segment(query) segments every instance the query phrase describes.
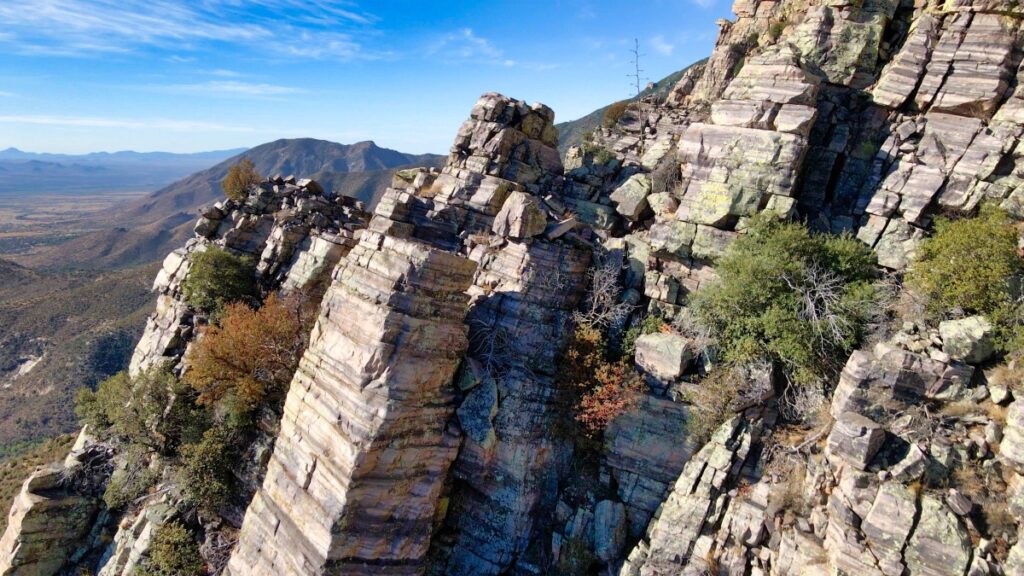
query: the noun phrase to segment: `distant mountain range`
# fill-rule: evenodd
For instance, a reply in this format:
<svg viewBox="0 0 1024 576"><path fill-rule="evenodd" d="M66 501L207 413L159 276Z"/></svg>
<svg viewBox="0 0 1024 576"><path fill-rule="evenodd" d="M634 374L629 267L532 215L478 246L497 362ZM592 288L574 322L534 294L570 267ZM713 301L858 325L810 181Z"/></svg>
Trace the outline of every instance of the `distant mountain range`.
<svg viewBox="0 0 1024 576"><path fill-rule="evenodd" d="M32 266L53 267L117 268L148 262L165 255L190 237L198 208L224 197L220 185L229 168L243 158L251 159L263 176L279 175L315 179L327 189L338 194L359 198L371 206L390 183L396 169L414 166L442 166L445 156L430 154L414 155L379 147L372 140L348 145L314 139L304 138L278 140L252 148L129 203L113 217L106 228L55 246L37 254L28 261Z"/></svg>
<svg viewBox="0 0 1024 576"><path fill-rule="evenodd" d="M245 148L185 154L158 152L143 153L128 151L109 153L105 152L75 155L24 152L14 148L0 149L0 172L4 177L0 182L0 194L49 193L86 193L120 191L144 191L165 186L187 175L245 151Z"/></svg>
<svg viewBox="0 0 1024 576"><path fill-rule="evenodd" d="M262 175L294 175L300 178L312 178L336 193L360 198L369 204L374 203L375 195L384 189L377 186L382 180L385 188L395 168L414 165L441 166L444 157L431 154L415 155L380 147L370 140L349 145L308 138L296 139L282 139L254 147L205 170L200 171L155 192L129 206L125 214L130 222L149 224L159 218L183 211L192 211L205 204L222 198L221 182L231 167L243 158L251 160ZM348 174L365 173L353 179ZM375 174L368 178L366 172Z"/></svg>
<svg viewBox="0 0 1024 576"><path fill-rule="evenodd" d="M97 152L78 155L27 152L11 147L0 151L0 161L37 161L63 163L92 164L108 164L113 163L128 164L149 163L164 164L176 162L188 163L193 162L216 162L243 152L248 148L243 148L192 153L148 152L122 151L114 152Z"/></svg>

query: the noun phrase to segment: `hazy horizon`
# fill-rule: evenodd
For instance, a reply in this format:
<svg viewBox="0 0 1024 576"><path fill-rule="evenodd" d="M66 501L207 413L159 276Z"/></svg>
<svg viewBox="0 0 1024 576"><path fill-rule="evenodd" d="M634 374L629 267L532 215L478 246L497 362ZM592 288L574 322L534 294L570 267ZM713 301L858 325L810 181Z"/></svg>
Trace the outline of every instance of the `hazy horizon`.
<svg viewBox="0 0 1024 576"><path fill-rule="evenodd" d="M716 19L730 15L728 0L651 1L635 7L609 1L562 0L551 3L391 2L382 5L334 0L303 1L171 0L10 0L0 5L0 147L41 153L70 154L123 151L189 153L250 147L281 138L309 137L348 144L364 140L407 153L444 153L467 110L482 92L494 91L552 106L559 121L573 120L613 101L630 96L630 52L634 37L640 38L644 76L655 81L709 54L717 32Z"/></svg>

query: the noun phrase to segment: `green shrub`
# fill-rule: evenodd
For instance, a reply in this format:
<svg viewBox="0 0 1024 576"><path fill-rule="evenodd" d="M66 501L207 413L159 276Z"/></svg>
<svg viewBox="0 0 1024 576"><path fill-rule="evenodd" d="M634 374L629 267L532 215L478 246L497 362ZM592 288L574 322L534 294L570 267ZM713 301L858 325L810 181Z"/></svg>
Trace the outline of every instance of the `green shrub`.
<svg viewBox="0 0 1024 576"><path fill-rule="evenodd" d="M149 466L148 455L146 451L137 446L129 446L123 454L121 461L121 466L115 470L110 479L104 493L103 498L108 508L115 510L123 509L148 493L150 488L159 481L160 473Z"/></svg>
<svg viewBox="0 0 1024 576"><path fill-rule="evenodd" d="M149 551L149 556L137 570L138 576L197 576L205 573L205 564L201 556L198 544L191 532L178 522L174 521L161 526L155 531Z"/></svg>
<svg viewBox="0 0 1024 576"><path fill-rule="evenodd" d="M786 27L788 26L789 22L784 20L773 23L769 28L768 33L769 38L773 41L777 40L782 34Z"/></svg>
<svg viewBox="0 0 1024 576"><path fill-rule="evenodd" d="M235 457L235 450L229 432L221 426L215 426L205 432L200 442L184 446L181 451L181 466L178 472L179 484L183 487L185 500L204 509L215 510L227 502L230 495L233 481L232 468Z"/></svg>
<svg viewBox="0 0 1024 576"><path fill-rule="evenodd" d="M997 328L997 345L1004 351L1016 348L1021 344L1020 327L1022 312L1016 301L1018 293L1017 285L1024 267L1017 251L1017 230L1003 210L985 207L977 217L954 220L939 218L935 223L935 233L922 242L906 279L907 286L926 298L926 311L932 320L938 321L957 314L981 314L987 316Z"/></svg>
<svg viewBox="0 0 1024 576"><path fill-rule="evenodd" d="M593 569L598 562L598 558L590 549L583 538L568 538L563 539L556 571L557 576L585 576L591 574Z"/></svg>
<svg viewBox="0 0 1024 576"><path fill-rule="evenodd" d="M718 281L694 294L693 305L697 317L713 334L726 363L739 364L767 361L778 367L789 381L799 386L820 386L839 371L850 352L862 339L867 323L877 315L874 255L866 246L849 236L815 235L799 224L775 220L772 215L753 218L750 228L733 243L717 264Z"/></svg>
<svg viewBox="0 0 1024 576"><path fill-rule="evenodd" d="M630 105L630 101L620 101L610 105L605 111L603 117L602 122L605 127L608 128L614 127L622 118Z"/></svg>
<svg viewBox="0 0 1024 576"><path fill-rule="evenodd" d="M182 443L195 440L209 424L205 409L195 405L195 391L179 380L164 366L155 366L132 379L123 371L100 383L95 392L85 389L77 393L75 410L82 422L101 438L116 437L127 446L139 446L151 451L170 454Z"/></svg>
<svg viewBox="0 0 1024 576"><path fill-rule="evenodd" d="M660 332L666 324L660 315L654 314L649 314L640 321L635 323L627 329L622 338L621 347L621 357L626 358L632 358L635 354L637 340L640 336Z"/></svg>
<svg viewBox="0 0 1024 576"><path fill-rule="evenodd" d="M252 301L257 293L254 277L255 265L251 257L239 257L221 248L212 246L204 251L194 255L190 272L183 284L183 290L186 302L195 308L204 312L215 314L219 313L225 304L237 301Z"/></svg>
<svg viewBox="0 0 1024 576"><path fill-rule="evenodd" d="M241 161L234 165L229 169L228 173L222 182L222 190L227 198L237 201L242 201L247 197L249 188L257 184L263 179L257 171L253 162L247 158L243 158Z"/></svg>

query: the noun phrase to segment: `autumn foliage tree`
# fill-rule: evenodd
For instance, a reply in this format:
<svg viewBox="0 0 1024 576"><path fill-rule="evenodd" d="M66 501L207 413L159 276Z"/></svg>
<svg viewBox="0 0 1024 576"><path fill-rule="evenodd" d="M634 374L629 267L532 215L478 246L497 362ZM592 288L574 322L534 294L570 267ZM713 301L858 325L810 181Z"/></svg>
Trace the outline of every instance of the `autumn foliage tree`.
<svg viewBox="0 0 1024 576"><path fill-rule="evenodd" d="M571 394L574 406L574 418L588 438L598 437L609 424L638 401L643 385L641 380L627 360L608 362L605 338L601 331L594 327L582 325L576 331L564 355L560 380Z"/></svg>
<svg viewBox="0 0 1024 576"><path fill-rule="evenodd" d="M232 200L241 201L245 199L251 186L258 184L262 179L253 162L249 158L244 158L236 164L230 167L228 173L222 182L222 189L226 197Z"/></svg>
<svg viewBox="0 0 1024 576"><path fill-rule="evenodd" d="M183 377L199 394L198 403L224 409L230 415L245 416L264 403L280 401L297 366L306 343L304 326L308 321L308 312L297 297L282 298L273 293L260 308L254 309L241 302L226 305L217 325L209 326L202 337L194 344L189 353L189 368Z"/></svg>

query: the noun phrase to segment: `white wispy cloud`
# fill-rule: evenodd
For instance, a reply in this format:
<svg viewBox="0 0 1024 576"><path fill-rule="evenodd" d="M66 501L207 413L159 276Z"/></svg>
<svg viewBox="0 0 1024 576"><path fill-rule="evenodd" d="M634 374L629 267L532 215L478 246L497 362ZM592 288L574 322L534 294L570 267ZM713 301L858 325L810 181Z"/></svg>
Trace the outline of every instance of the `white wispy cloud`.
<svg viewBox="0 0 1024 576"><path fill-rule="evenodd" d="M9 98L15 97L17 95L13 93L6 91L0 91L0 97Z"/></svg>
<svg viewBox="0 0 1024 576"><path fill-rule="evenodd" d="M252 132L252 128L197 121L156 118L138 119L124 119L99 117L60 116L38 115L0 115L0 123L41 125L73 127L134 129L151 129L181 132Z"/></svg>
<svg viewBox="0 0 1024 576"><path fill-rule="evenodd" d="M437 39L425 49L425 54L429 57L444 63L455 64L471 63L492 65L504 67L514 67L536 71L544 71L559 68L559 64L547 63L523 62L506 56L504 51L488 39L478 35L470 28L465 28L445 34Z"/></svg>
<svg viewBox="0 0 1024 576"><path fill-rule="evenodd" d="M503 63L507 60L503 56L503 51L497 47L489 40L476 35L472 28L465 28L446 34L440 38L428 48L427 53L432 56L436 56L449 61L483 60L496 63Z"/></svg>
<svg viewBox="0 0 1024 576"><path fill-rule="evenodd" d="M353 33L371 33L377 17L354 8L347 0L262 0L256 13L249 9L255 2L247 0L3 0L0 4L0 24L6 29L0 36L0 42L19 53L76 56L86 56L128 52L154 47L174 50L176 54L168 58L172 61L189 61L188 52L213 42L245 46L253 50L272 55L353 59L364 56L363 48L354 38ZM308 46L327 47L313 54Z"/></svg>
<svg viewBox="0 0 1024 576"><path fill-rule="evenodd" d="M156 91L186 94L267 97L273 97L291 95L304 93L305 91L295 87L276 85L264 83L253 83L230 80L212 80L196 83L148 86L149 89Z"/></svg>
<svg viewBox="0 0 1024 576"><path fill-rule="evenodd" d="M671 56L674 50L675 46L667 41L660 34L651 38L650 41L651 47L658 53L665 56Z"/></svg>
<svg viewBox="0 0 1024 576"><path fill-rule="evenodd" d="M709 8L715 5L717 0L692 0L693 3L703 8Z"/></svg>

